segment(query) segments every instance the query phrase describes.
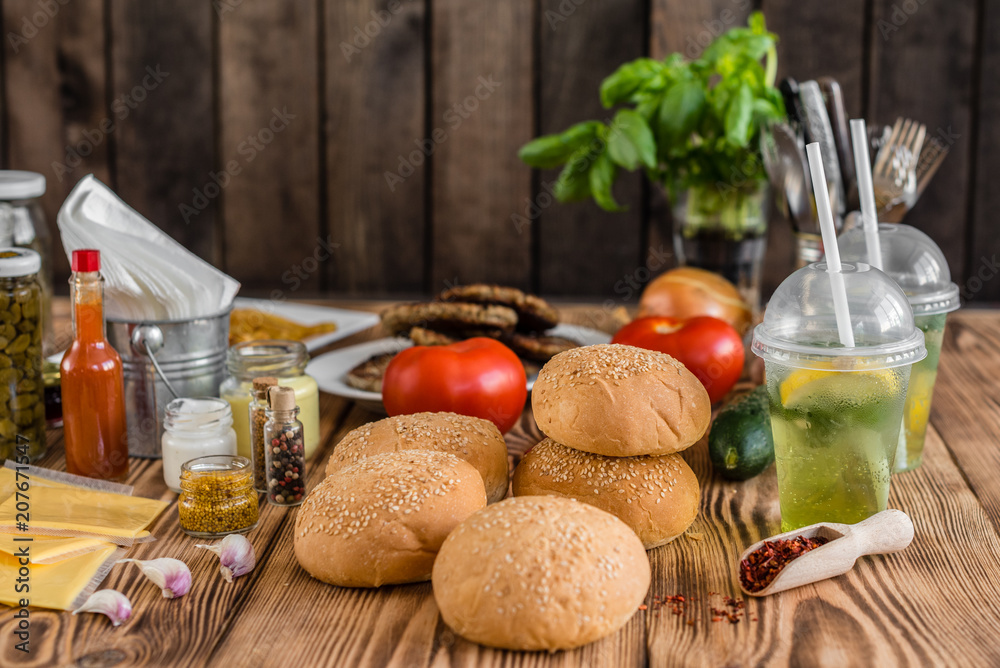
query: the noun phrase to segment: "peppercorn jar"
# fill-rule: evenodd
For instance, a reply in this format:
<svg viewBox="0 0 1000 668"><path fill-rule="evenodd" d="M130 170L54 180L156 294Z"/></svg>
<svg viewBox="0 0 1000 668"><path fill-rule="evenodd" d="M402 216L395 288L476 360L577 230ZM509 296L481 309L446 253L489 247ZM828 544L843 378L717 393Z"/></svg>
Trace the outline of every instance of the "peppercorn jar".
<svg viewBox="0 0 1000 668"><path fill-rule="evenodd" d="M251 447L251 460L253 467L255 489L259 492L267 492L265 444L264 435L264 425L267 419L265 413L268 406L267 392L272 387L278 385L277 377L258 377L253 380L249 408L249 424Z"/></svg>
<svg viewBox="0 0 1000 668"><path fill-rule="evenodd" d="M305 462L303 424L297 419L300 410L296 405L295 391L291 387L277 386L269 389L269 407L265 413L267 420L264 426L267 484L267 499L270 504L284 506L295 506L301 504L305 495Z"/></svg>
<svg viewBox="0 0 1000 668"><path fill-rule="evenodd" d="M41 289L37 279L41 264L40 256L35 251L19 248L2 248L0 252L0 460L26 454L30 460L36 460L46 453L44 385L42 375L42 362ZM22 444L18 452L18 440Z"/></svg>
<svg viewBox="0 0 1000 668"><path fill-rule="evenodd" d="M288 340L259 340L236 344L229 349L226 362L229 375L220 386L220 396L231 404L237 438L238 454L250 459L252 455L250 427L248 420L253 378L275 376L280 384L294 389L300 411L300 420L304 424L306 438L305 447L306 457L310 456L319 447L319 391L316 381L304 371L310 359L304 343Z"/></svg>
<svg viewBox="0 0 1000 668"><path fill-rule="evenodd" d="M194 459L184 463L181 468L180 483L181 492L178 501L179 526L189 535L201 538L208 538L222 536L232 533L245 533L257 525L259 517L258 497L253 488L251 462L245 457L226 455L214 455Z"/></svg>

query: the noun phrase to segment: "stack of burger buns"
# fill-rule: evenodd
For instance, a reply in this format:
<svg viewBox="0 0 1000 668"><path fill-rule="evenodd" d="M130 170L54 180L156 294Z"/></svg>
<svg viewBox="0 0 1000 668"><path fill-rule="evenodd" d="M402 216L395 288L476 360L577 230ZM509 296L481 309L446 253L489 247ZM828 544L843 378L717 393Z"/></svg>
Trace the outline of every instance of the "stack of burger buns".
<svg viewBox="0 0 1000 668"><path fill-rule="evenodd" d="M697 477L678 453L698 441L710 426L711 402L701 382L680 363L663 353L621 345L610 344L577 348L557 355L542 368L531 394L535 421L548 437L527 453L513 474L513 495L554 495L575 499L612 513L634 530L647 550L667 543L683 533L696 518L700 499Z"/></svg>
<svg viewBox="0 0 1000 668"><path fill-rule="evenodd" d="M497 428L490 421L449 413L420 413L384 419L355 429L338 444L327 465L327 478L308 494L297 514L294 535L294 552L301 566L317 579L344 587L371 587L429 580L434 559L445 538L457 525L491 501L501 499L508 490L507 446Z"/></svg>

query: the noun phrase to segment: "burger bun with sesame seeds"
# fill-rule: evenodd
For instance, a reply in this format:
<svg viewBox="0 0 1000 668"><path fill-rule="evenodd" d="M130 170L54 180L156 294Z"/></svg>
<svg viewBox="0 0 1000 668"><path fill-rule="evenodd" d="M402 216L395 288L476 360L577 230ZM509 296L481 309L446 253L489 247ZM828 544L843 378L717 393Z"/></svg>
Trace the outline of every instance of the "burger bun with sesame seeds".
<svg viewBox="0 0 1000 668"><path fill-rule="evenodd" d="M616 632L630 620L644 599L650 584L650 565L641 543L629 527L609 513L571 499L548 496L526 496L506 499L466 519L445 541L434 564L432 580L435 599L445 622L460 636L482 645L513 650L563 650L581 646Z"/></svg>
<svg viewBox="0 0 1000 668"><path fill-rule="evenodd" d="M503 437L495 425L488 420L446 412L424 412L391 417L361 426L348 433L337 445L327 464L326 473L330 475L371 455L404 450L432 450L452 454L474 466L482 475L489 503L503 499L509 488L507 447Z"/></svg>
<svg viewBox="0 0 1000 668"><path fill-rule="evenodd" d="M367 587L425 581L430 578L435 557L448 534L465 519L486 506L486 492L481 475L472 465L451 454L427 450L408 450L370 456L329 476L308 494L297 514L294 531L294 551L299 564L315 578L331 584L348 587Z"/></svg>
<svg viewBox="0 0 1000 668"><path fill-rule="evenodd" d="M543 434L573 449L613 457L667 454L683 450L698 441L707 430L711 419L711 403L707 392L701 382L677 360L663 353L619 344L603 344L577 348L556 355L541 369L532 391L532 407L535 420Z"/></svg>
<svg viewBox="0 0 1000 668"><path fill-rule="evenodd" d="M669 543L686 530L697 516L700 500L700 491L697 477L679 454L615 458L578 451L546 438L524 456L514 473L513 492L515 496L551 495L575 499L615 515L635 532L647 550Z"/></svg>

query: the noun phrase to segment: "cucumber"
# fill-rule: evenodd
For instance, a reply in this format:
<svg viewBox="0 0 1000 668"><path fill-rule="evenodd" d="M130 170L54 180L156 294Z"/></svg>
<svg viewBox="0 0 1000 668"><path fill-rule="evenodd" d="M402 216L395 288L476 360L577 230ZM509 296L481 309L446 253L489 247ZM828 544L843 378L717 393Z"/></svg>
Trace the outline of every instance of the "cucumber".
<svg viewBox="0 0 1000 668"><path fill-rule="evenodd" d="M722 409L711 426L708 442L710 458L715 470L726 479L744 481L759 475L774 461L774 450L769 411L769 406L766 386L762 385Z"/></svg>

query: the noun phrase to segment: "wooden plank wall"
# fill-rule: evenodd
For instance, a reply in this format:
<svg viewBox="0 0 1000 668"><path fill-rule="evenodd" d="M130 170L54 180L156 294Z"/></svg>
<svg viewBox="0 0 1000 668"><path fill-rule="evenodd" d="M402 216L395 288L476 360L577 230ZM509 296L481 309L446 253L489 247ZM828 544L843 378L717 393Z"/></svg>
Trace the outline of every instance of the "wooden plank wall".
<svg viewBox="0 0 1000 668"><path fill-rule="evenodd" d="M1000 198L992 177L1000 171L1000 91L993 83L1000 64L1000 0L851 0L835 3L752 0L292 0L282 3L180 0L168 5L117 0L0 0L4 45L0 74L0 166L43 172L50 182L44 205L53 233L58 205L80 177L93 172L174 238L243 281L247 291L287 298L317 295L400 296L436 291L454 282L497 281L537 290L549 296L629 301L637 296L630 285L672 262L669 207L659 188L634 175L621 179L615 194L629 211L608 215L591 203L559 205L549 193L556 171L534 173L516 160L516 150L525 140L587 118L606 118L597 95L598 83L622 62L645 54L698 53L699 43L760 7L779 36L780 73L803 79L830 74L841 82L849 114L885 124L904 114L924 121L932 134L952 147L947 162L907 221L929 232L943 248L966 297L978 302L1000 301L996 212ZM791 270L791 231L780 221L770 229L765 293ZM56 252L57 286L68 272L64 255Z"/></svg>

